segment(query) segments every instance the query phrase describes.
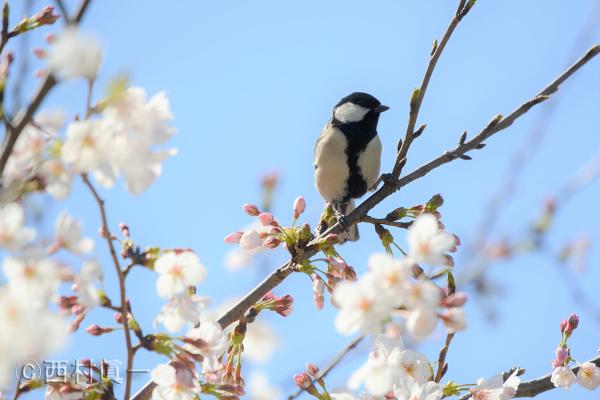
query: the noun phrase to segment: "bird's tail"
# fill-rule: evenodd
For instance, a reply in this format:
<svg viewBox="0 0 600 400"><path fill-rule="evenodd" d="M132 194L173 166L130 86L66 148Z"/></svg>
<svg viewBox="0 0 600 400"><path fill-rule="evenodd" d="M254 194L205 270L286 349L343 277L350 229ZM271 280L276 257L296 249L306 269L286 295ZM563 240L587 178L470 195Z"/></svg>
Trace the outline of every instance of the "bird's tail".
<svg viewBox="0 0 600 400"><path fill-rule="evenodd" d="M358 224L354 224L350 226L348 231L340 235L341 243L345 242L346 240L351 241L358 241L359 237ZM355 209L355 204L353 199L351 201L343 205L341 210L339 210L343 215L347 215Z"/></svg>

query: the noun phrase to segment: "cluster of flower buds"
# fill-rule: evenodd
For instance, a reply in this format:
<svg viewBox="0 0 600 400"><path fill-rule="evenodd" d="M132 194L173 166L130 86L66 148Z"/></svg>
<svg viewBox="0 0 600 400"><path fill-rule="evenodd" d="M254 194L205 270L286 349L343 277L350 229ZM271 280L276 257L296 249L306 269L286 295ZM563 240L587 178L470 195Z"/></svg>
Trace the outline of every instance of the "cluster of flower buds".
<svg viewBox="0 0 600 400"><path fill-rule="evenodd" d="M32 30L41 26L54 24L60 17L54 13L54 7L50 6L45 6L41 11L30 17L26 17L21 20L12 30L9 34L11 36L15 36L22 33ZM7 13L8 11L8 2L6 2L4 12Z"/></svg>
<svg viewBox="0 0 600 400"><path fill-rule="evenodd" d="M298 387L309 394L319 399L328 399L330 398L329 394L326 389L324 381L320 375L319 368L315 365L309 362L306 366L306 370L298 374L294 375L293 379L297 387ZM316 382L321 388L323 392L321 394L315 385Z"/></svg>
<svg viewBox="0 0 600 400"><path fill-rule="evenodd" d="M596 364L589 362L579 364L577 374L575 374L569 365L571 361L575 361L571 356L571 351L567 344L568 340L579 324L579 318L577 314L571 314L568 319L563 320L560 325L561 336L561 341L555 352L555 357L552 363L553 370L551 378L551 382L557 387L561 387L566 390L576 382L581 386L589 390L594 390L600 386L600 369Z"/></svg>
<svg viewBox="0 0 600 400"><path fill-rule="evenodd" d="M442 218L441 214L437 209L442 206L444 202L443 198L440 194L436 194L429 199L425 204L412 206L411 208L400 207L387 214L387 216L384 218L389 221L397 221L402 219L406 217L413 219L420 215L424 213L428 213L432 214L439 220ZM442 224L441 229L444 228Z"/></svg>
<svg viewBox="0 0 600 400"><path fill-rule="evenodd" d="M256 303L254 307L259 311L264 310L270 310L274 311L280 315L286 317L290 315L293 309L293 303L294 299L290 294L279 297L274 295L270 290L260 301Z"/></svg>
<svg viewBox="0 0 600 400"><path fill-rule="evenodd" d="M259 224L257 228L244 231L233 232L225 237L224 242L230 244L239 244L244 250L252 250L262 248L275 249L283 242L290 251L299 245L308 243L312 238L310 228L307 224L297 227L293 224L290 228L281 225L270 212L261 211L256 205L247 203L243 205L243 210L250 216L257 217ZM293 210L294 223L304 211L306 206L305 201L303 197L299 197L294 201Z"/></svg>

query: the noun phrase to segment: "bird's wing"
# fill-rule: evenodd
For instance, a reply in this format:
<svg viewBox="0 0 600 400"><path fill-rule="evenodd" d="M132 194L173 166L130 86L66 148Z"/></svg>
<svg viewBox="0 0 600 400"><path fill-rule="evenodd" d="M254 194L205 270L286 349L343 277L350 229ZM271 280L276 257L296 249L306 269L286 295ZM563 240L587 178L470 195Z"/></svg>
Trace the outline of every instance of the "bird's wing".
<svg viewBox="0 0 600 400"><path fill-rule="evenodd" d="M378 135L375 135L373 139L368 144L364 151L359 155L358 164L362 175L365 180L367 187L373 190L375 184L379 178L380 174L380 166L382 149L382 145Z"/></svg>

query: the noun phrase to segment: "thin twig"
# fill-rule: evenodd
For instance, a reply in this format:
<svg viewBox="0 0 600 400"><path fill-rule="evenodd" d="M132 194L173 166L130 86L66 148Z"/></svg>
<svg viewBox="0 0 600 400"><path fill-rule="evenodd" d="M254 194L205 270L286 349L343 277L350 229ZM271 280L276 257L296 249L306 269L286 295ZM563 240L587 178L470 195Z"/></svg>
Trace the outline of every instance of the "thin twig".
<svg viewBox="0 0 600 400"><path fill-rule="evenodd" d="M399 178L405 162L401 163L407 156L411 144L415 137L414 132L420 109L431 78L437 63L445 47L457 26L462 19L470 10L470 6L465 7L465 0L460 0L455 14L447 28L440 42L435 47L432 53L420 87L417 91L413 92L413 97L411 100L409 118L404 139L398 153L395 165L393 169L392 174L395 178Z"/></svg>
<svg viewBox="0 0 600 400"><path fill-rule="evenodd" d="M84 183L90 190L98 205L100 211L102 222L102 229L104 233L119 282L119 286L121 306L120 310L122 317L122 323L125 337L127 352L127 365L124 400L130 399L132 372L134 355L129 326L129 312L126 295L125 278L123 271L118 260L117 253L112 240L107 218L104 201L99 195L86 174L82 174L82 178Z"/></svg>
<svg viewBox="0 0 600 400"><path fill-rule="evenodd" d="M328 364L324 369L322 369L312 381L313 383L320 379L325 378L329 372L335 368L343 359L350 351L357 347L360 342L366 337L364 336L359 336L351 342L346 345L343 349L339 351L336 355ZM300 388L298 391L288 396L288 400L292 400L296 398L301 395L304 390Z"/></svg>
<svg viewBox="0 0 600 400"><path fill-rule="evenodd" d="M5 132L5 138L4 143L0 157L0 179L4 171L7 162L18 138L37 110L46 96L57 83L56 78L49 73L38 88L29 105L22 115L15 117L11 124L14 127L9 131ZM91 0L82 0L73 20L75 24L79 23L83 17L89 5Z"/></svg>
<svg viewBox="0 0 600 400"><path fill-rule="evenodd" d="M391 221L384 219L375 218L367 215L361 217L360 222L368 222L366 223L385 225L392 226L404 229L408 229L411 226L412 222L403 222Z"/></svg>
<svg viewBox="0 0 600 400"><path fill-rule="evenodd" d="M438 361L438 367L437 372L435 378L435 382L439 383L441 380L447 369L447 365L445 361L451 342L455 334L453 333L448 333L446 339L445 343L441 350L439 354Z"/></svg>
<svg viewBox="0 0 600 400"><path fill-rule="evenodd" d="M55 2L61 13L65 22L65 23L70 24L70 17L67 9L63 1L61 0L55 0Z"/></svg>

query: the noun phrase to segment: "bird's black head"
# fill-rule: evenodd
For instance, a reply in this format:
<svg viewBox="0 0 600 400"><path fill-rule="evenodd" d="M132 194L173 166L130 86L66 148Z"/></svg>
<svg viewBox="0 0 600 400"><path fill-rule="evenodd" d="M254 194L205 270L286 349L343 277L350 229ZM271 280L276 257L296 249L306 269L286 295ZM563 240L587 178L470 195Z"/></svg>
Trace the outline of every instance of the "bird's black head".
<svg viewBox="0 0 600 400"><path fill-rule="evenodd" d="M361 92L355 92L339 100L334 108L332 121L336 125L343 125L352 124L365 125L365 128L371 128L375 129L379 118L379 114L389 109L389 107L382 105L380 101L373 96L369 94Z"/></svg>

